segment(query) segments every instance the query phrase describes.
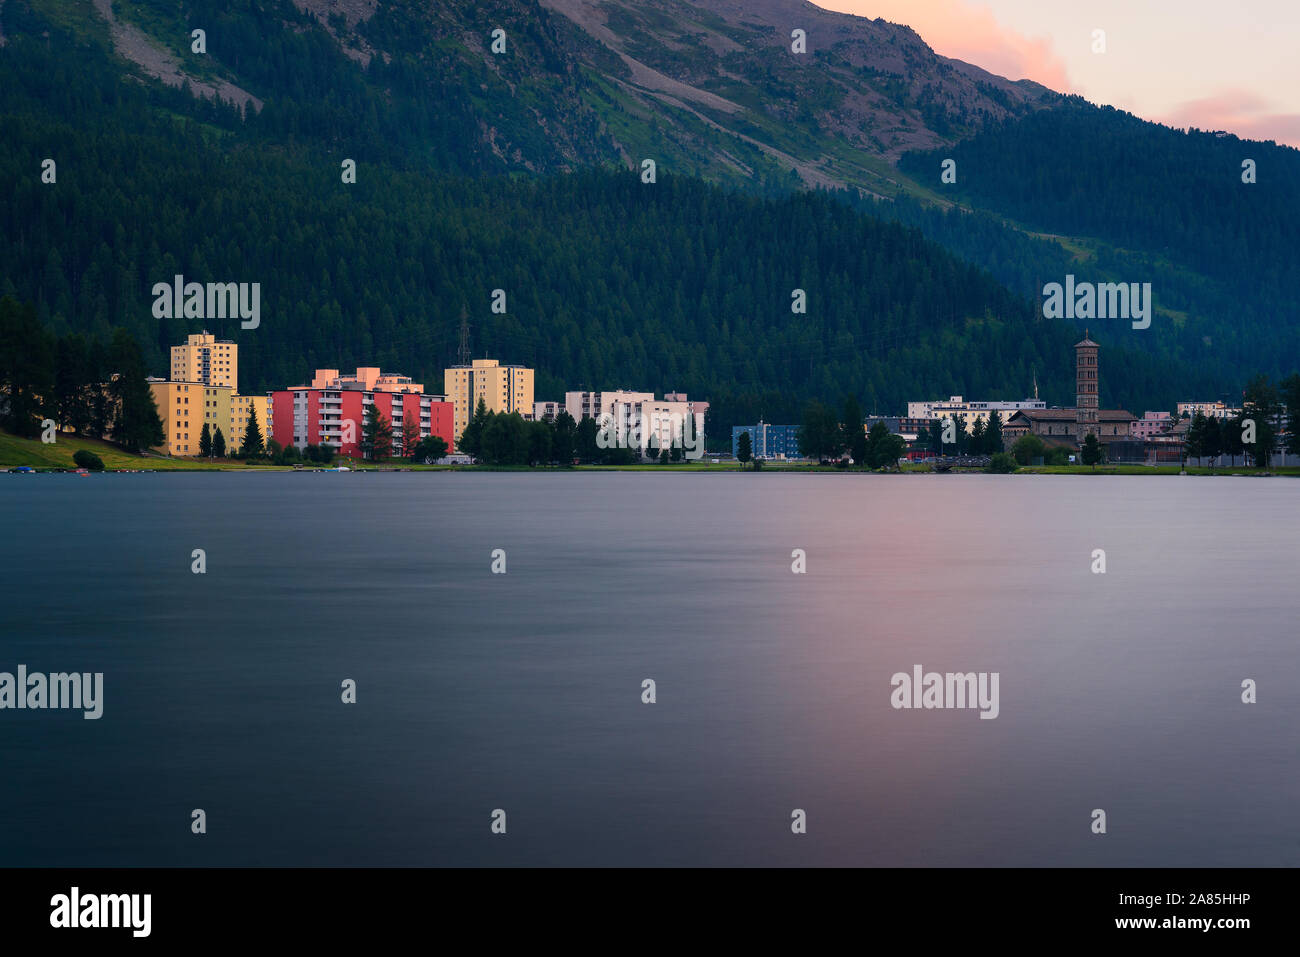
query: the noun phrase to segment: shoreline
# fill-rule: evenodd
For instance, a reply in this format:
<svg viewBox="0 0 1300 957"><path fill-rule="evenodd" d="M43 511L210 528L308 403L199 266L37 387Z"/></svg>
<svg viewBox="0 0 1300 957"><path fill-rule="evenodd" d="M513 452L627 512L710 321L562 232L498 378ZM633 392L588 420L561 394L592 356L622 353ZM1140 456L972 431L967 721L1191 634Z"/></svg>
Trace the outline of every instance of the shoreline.
<svg viewBox="0 0 1300 957"><path fill-rule="evenodd" d="M576 474L598 472L721 474L740 475L761 474L800 474L876 476L880 477L918 475L983 475L994 474L978 468L959 468L940 473L925 465L906 467L896 472L814 465L765 466L762 470L743 469L735 463L658 465L654 464L515 467L478 465L347 465L341 468L319 467L304 468L270 465L175 463L164 461L157 465L134 468L108 468L93 471L63 466L16 464L0 464L0 474L25 475L73 474L234 473L262 474L325 473L348 474L375 473L445 473L449 472L543 474ZM1300 467L1277 467L1266 469L1239 466L1215 468L1197 467L1180 470L1178 466L1119 465L1091 467L1068 464L1064 466L1025 466L1005 475L1154 476L1175 477L1300 478Z"/></svg>

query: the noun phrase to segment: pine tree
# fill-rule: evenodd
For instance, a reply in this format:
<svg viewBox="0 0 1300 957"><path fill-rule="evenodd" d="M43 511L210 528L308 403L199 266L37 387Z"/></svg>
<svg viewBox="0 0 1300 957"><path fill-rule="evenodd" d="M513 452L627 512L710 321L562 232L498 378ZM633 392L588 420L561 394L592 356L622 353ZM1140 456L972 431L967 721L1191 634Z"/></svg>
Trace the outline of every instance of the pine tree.
<svg viewBox="0 0 1300 957"><path fill-rule="evenodd" d="M0 303L0 425L19 436L33 437L40 432L40 421L48 409L56 414L54 349L48 336L38 321L35 308L7 296Z"/></svg>
<svg viewBox="0 0 1300 957"><path fill-rule="evenodd" d="M63 429L85 434L91 419L90 391L94 384L91 375L88 345L81 334L71 334L58 339L55 379L55 391L58 403L58 421Z"/></svg>
<svg viewBox="0 0 1300 957"><path fill-rule="evenodd" d="M930 426L928 442L929 450L937 455L943 455L944 451L942 439L943 424L941 419L933 419Z"/></svg>
<svg viewBox="0 0 1300 957"><path fill-rule="evenodd" d="M483 431L493 415L487 408L484 398L480 397L474 412L458 440L456 446L458 451L476 458L481 450L481 443Z"/></svg>
<svg viewBox="0 0 1300 957"><path fill-rule="evenodd" d="M1220 421L1217 417L1212 416L1207 418L1204 432L1202 438L1202 454L1211 459L1211 469L1213 469L1218 457L1223 452L1223 442Z"/></svg>
<svg viewBox="0 0 1300 957"><path fill-rule="evenodd" d="M249 413L249 418L240 452L241 456L248 458L255 458L261 456L264 450L264 443L262 433L258 421L255 408L250 402Z"/></svg>
<svg viewBox="0 0 1300 957"><path fill-rule="evenodd" d="M993 454L1004 451L1003 426L1002 418L999 410L994 409L990 416L984 439L987 452Z"/></svg>
<svg viewBox="0 0 1300 957"><path fill-rule="evenodd" d="M114 440L129 452L137 452L162 445L166 439L164 428L145 374L144 364L139 344L123 329L115 330L110 351L110 360L115 372L110 384L110 392L117 408L113 429Z"/></svg>
<svg viewBox="0 0 1300 957"><path fill-rule="evenodd" d="M226 458L226 441L223 433L220 427L216 427L213 438L212 453L215 458Z"/></svg>
<svg viewBox="0 0 1300 957"><path fill-rule="evenodd" d="M844 402L842 429L844 446L857 466L865 467L867 458L867 442L866 431L863 426L864 416L856 397L850 395Z"/></svg>
<svg viewBox="0 0 1300 957"><path fill-rule="evenodd" d="M408 458L413 455L415 450L420 442L420 427L417 421L411 420L404 422L402 432L402 445L401 454Z"/></svg>
<svg viewBox="0 0 1300 957"><path fill-rule="evenodd" d="M878 420L871 427L866 436L867 446L864 456L864 464L874 470L882 464L881 454L883 447L884 438L890 434L888 426Z"/></svg>
<svg viewBox="0 0 1300 957"><path fill-rule="evenodd" d="M1240 415L1230 420L1224 420L1221 427L1221 441L1223 453L1229 455L1231 464L1235 466L1237 456L1245 454L1246 449L1242 440L1244 428L1244 416Z"/></svg>
<svg viewBox="0 0 1300 957"><path fill-rule="evenodd" d="M1205 456L1206 418L1202 412L1198 411L1193 418L1185 435L1184 444L1185 455L1187 459L1199 459Z"/></svg>
<svg viewBox="0 0 1300 957"><path fill-rule="evenodd" d="M752 443L750 435L748 431L744 431L739 434L737 444L737 459L741 464L743 468L750 460L752 456Z"/></svg>
<svg viewBox="0 0 1300 957"><path fill-rule="evenodd" d="M566 411L561 411L555 418L552 441L553 445L553 453L557 461L566 466L572 463L574 456L576 437L576 424L572 416Z"/></svg>
<svg viewBox="0 0 1300 957"><path fill-rule="evenodd" d="M1086 437L1082 449L1082 456L1083 464L1092 466L1094 470L1097 464L1101 462L1104 456L1102 447L1095 433L1089 432Z"/></svg>
<svg viewBox="0 0 1300 957"><path fill-rule="evenodd" d="M211 457L213 453L213 440L209 424L204 422L200 436L199 445L200 455L203 457Z"/></svg>
<svg viewBox="0 0 1300 957"><path fill-rule="evenodd" d="M393 449L393 439L391 423L380 410L377 403L373 402L367 409L363 426L363 435L360 445L363 457L378 462L391 458Z"/></svg>
<svg viewBox="0 0 1300 957"><path fill-rule="evenodd" d="M970 450L970 434L967 429L965 417L958 417L955 413L952 416L956 432L955 452L959 455L966 455Z"/></svg>
<svg viewBox="0 0 1300 957"><path fill-rule="evenodd" d="M1300 374L1293 374L1283 381L1280 386L1283 400L1287 414L1286 420L1288 436L1285 449L1289 454L1300 455Z"/></svg>
<svg viewBox="0 0 1300 957"><path fill-rule="evenodd" d="M1278 391L1264 375L1256 375L1250 379L1243 394L1243 418L1254 423L1255 442L1246 447L1253 454L1256 467L1267 468L1276 445L1278 432L1277 424L1283 412Z"/></svg>

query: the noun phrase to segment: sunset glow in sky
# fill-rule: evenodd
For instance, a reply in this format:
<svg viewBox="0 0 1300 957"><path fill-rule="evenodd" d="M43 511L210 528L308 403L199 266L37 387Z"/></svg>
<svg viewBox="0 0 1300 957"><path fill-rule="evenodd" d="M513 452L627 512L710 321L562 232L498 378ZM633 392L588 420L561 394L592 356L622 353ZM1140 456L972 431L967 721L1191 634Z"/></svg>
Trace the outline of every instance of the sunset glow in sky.
<svg viewBox="0 0 1300 957"><path fill-rule="evenodd" d="M1300 147L1300 57L1295 48L1300 36L1300 3L1295 0L1094 0L816 0L823 8L911 25L938 54L959 58L1013 79L1030 78L1058 91L1078 94L1172 126L1226 130L1251 139L1270 139ZM1093 53L1093 30L1106 31L1106 53Z"/></svg>

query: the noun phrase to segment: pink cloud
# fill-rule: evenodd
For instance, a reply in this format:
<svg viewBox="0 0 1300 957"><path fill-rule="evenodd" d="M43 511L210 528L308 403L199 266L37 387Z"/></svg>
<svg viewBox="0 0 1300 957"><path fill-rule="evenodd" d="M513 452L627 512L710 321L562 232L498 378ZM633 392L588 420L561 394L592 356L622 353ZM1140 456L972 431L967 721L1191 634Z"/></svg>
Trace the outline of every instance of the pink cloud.
<svg viewBox="0 0 1300 957"><path fill-rule="evenodd" d="M1059 92L1074 92L1063 61L1053 50L1050 40L1025 36L1000 24L987 7L972 8L963 0L932 0L923 4L913 0L817 0L818 5L825 8L872 18L880 17L890 21L910 26L939 54L969 62L993 73L1013 79L1030 79Z"/></svg>
<svg viewBox="0 0 1300 957"><path fill-rule="evenodd" d="M1238 89L1232 89L1210 96L1183 102L1165 115L1153 118L1158 122L1178 128L1193 127L1209 130L1225 130L1245 138L1261 140L1273 140L1293 146L1300 146L1300 114L1292 114L1273 112L1271 103L1254 93Z"/></svg>

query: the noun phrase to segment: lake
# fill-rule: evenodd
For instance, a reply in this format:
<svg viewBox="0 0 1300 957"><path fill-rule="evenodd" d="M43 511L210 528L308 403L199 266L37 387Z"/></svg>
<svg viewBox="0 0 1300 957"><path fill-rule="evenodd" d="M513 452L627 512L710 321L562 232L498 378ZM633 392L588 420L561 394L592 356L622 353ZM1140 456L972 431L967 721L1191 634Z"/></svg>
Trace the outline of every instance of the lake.
<svg viewBox="0 0 1300 957"><path fill-rule="evenodd" d="M0 564L0 672L103 672L102 718L86 721L77 710L0 710L0 865L1086 865L1207 866L1300 865L1298 749L1300 482L1281 478L649 473L241 473L0 476L6 545ZM999 675L996 719L969 708L894 708L892 675L924 671ZM191 810L205 811L207 833L191 834ZM1257 704L1242 703L1244 680L1257 682ZM1094 808L1106 811L1106 834L1092 833ZM794 810L806 813L806 834L791 833ZM506 834L492 833L494 810L505 811ZM194 549L204 550L205 574L192 573ZM344 680L355 681L356 703L342 702ZM655 703L643 703L643 680L653 679Z"/></svg>

